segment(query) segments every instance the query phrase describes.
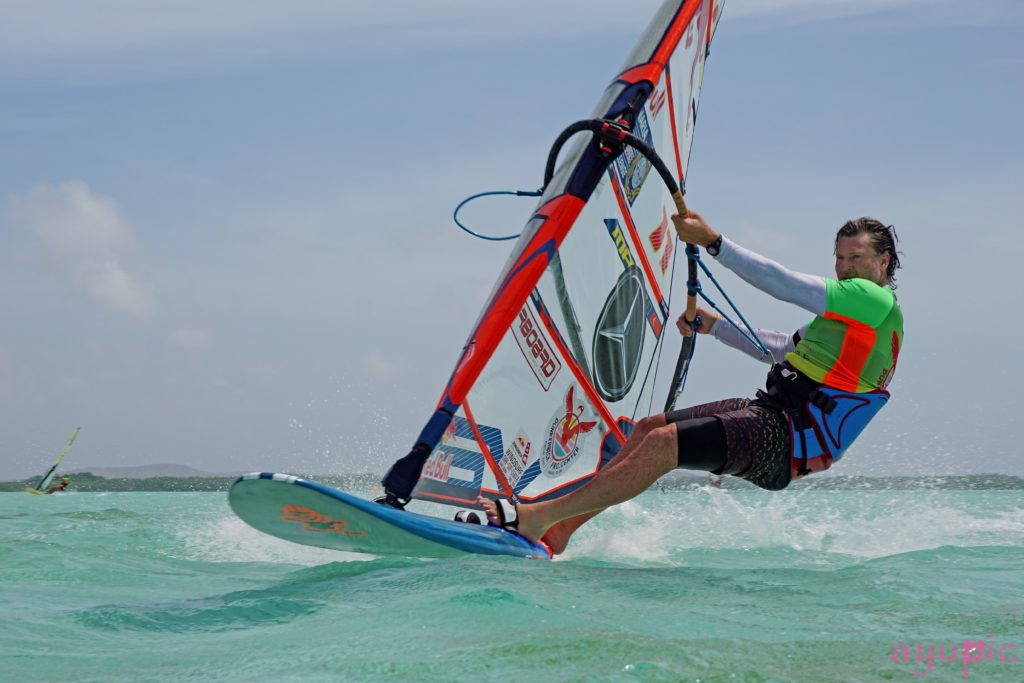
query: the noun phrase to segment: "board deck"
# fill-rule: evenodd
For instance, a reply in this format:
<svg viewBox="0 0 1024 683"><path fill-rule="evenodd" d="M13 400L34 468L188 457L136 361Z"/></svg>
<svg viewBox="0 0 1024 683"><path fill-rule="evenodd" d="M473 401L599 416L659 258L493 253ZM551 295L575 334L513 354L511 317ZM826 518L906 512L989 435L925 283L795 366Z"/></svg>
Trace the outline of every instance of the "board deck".
<svg viewBox="0 0 1024 683"><path fill-rule="evenodd" d="M419 557L450 557L468 553L515 556L536 559L551 559L547 547L496 527L451 521L381 505L316 482L285 474L271 473L250 473L236 480L229 491L229 503L236 515L251 526L267 534L300 544L351 552Z"/></svg>

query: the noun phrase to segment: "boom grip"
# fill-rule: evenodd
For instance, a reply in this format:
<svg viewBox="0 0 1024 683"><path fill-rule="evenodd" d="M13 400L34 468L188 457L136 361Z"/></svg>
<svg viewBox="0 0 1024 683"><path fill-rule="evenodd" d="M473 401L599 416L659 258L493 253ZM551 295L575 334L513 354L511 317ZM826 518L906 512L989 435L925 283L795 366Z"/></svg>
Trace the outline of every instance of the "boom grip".
<svg viewBox="0 0 1024 683"><path fill-rule="evenodd" d="M674 201L679 215L686 217L689 212L681 192L677 190L672 193L672 198Z"/></svg>

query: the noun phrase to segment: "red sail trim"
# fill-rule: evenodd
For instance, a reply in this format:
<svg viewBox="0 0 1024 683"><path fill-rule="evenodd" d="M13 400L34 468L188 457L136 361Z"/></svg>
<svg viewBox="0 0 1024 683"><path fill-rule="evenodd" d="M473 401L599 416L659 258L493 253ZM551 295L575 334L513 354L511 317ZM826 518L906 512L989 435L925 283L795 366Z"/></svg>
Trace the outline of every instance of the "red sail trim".
<svg viewBox="0 0 1024 683"><path fill-rule="evenodd" d="M715 16L715 12L716 0L710 0L709 5L709 15L707 23L706 32L705 45L710 44L712 39L712 28L715 22L714 18Z"/></svg>
<svg viewBox="0 0 1024 683"><path fill-rule="evenodd" d="M462 405L466 418L484 458L507 497L512 498L515 496L513 488L498 465L484 439L474 418L467 399L463 401Z"/></svg>
<svg viewBox="0 0 1024 683"><path fill-rule="evenodd" d="M555 328L549 313L546 309L539 311L539 316L547 331L549 336L570 369L579 386L583 389L590 403L596 410L610 432L614 434L621 444L625 442L625 436L619 428L616 421L599 395L592 383L581 368Z"/></svg>
<svg viewBox="0 0 1024 683"><path fill-rule="evenodd" d="M455 405L461 404L500 342L512 324L526 300L547 267L552 253L556 251L585 205L583 199L570 195L561 195L546 203L538 212L538 217L547 214L544 223L540 226L491 300L479 325L471 337L474 346L472 355L455 372L448 387L447 398Z"/></svg>
<svg viewBox="0 0 1024 683"><path fill-rule="evenodd" d="M665 72L666 89L667 95L672 138L672 142L677 168L677 177L681 188L685 188L685 182L679 145L679 141L674 106L674 97L672 92L671 77L671 70L666 67Z"/></svg>
<svg viewBox="0 0 1024 683"><path fill-rule="evenodd" d="M649 61L631 68L619 74L616 80L628 83L635 83L646 80L652 84L656 84L683 35L687 27L692 20L698 8L702 4L702 0L695 0L681 8L662 38Z"/></svg>
<svg viewBox="0 0 1024 683"><path fill-rule="evenodd" d="M652 329L652 331L656 337L660 338L663 330L663 326L656 310L651 310L648 315L648 322Z"/></svg>
<svg viewBox="0 0 1024 683"><path fill-rule="evenodd" d="M532 497L520 496L520 500L528 502L543 498L546 499L550 498L553 493L578 484L593 477L601 468L603 463L603 458L596 463L593 471L582 475L571 481L570 481ZM621 448L624 444L626 440L618 424L621 419L635 426L636 421L624 416L620 416L620 418L613 423L614 429L607 432L602 438L600 448L602 452L605 450L605 441L610 437L617 438Z"/></svg>
<svg viewBox="0 0 1024 683"><path fill-rule="evenodd" d="M454 503L463 504L467 507L477 507L476 500L454 496L450 496L427 491L417 491L415 497L419 499L428 500L434 500L443 504L450 504Z"/></svg>
<svg viewBox="0 0 1024 683"><path fill-rule="evenodd" d="M533 501L541 498L548 499L554 493L576 485L593 477L602 468L603 460L599 459L592 471L584 474L570 481L532 497L520 496L520 499L524 501ZM618 426L618 419L613 423L615 426L614 431L607 432L602 438L600 447L603 452L604 448L604 442L610 436L618 438L621 447L625 442L625 438L622 434L621 430ZM623 419L635 425L635 421L628 418L619 418Z"/></svg>
<svg viewBox="0 0 1024 683"><path fill-rule="evenodd" d="M648 283L662 311L667 310L667 304L656 279L642 242L640 238L618 180L614 172L610 172L611 183L625 223L637 252L636 256L643 268Z"/></svg>
<svg viewBox="0 0 1024 683"><path fill-rule="evenodd" d="M471 499L462 497L442 494L430 491L417 491L415 497L424 500L433 500L441 504L450 504L457 503L465 507L482 509L475 498ZM494 494L490 497L495 498L504 496L503 492L491 488L481 487L479 490L480 495L487 494ZM531 500L529 499L523 498L523 500Z"/></svg>
<svg viewBox="0 0 1024 683"><path fill-rule="evenodd" d="M552 494L591 478L599 471L601 462L598 462L595 466L594 470L563 484L547 490L540 494L532 497L520 496L521 500L529 502L542 498L550 498Z"/></svg>

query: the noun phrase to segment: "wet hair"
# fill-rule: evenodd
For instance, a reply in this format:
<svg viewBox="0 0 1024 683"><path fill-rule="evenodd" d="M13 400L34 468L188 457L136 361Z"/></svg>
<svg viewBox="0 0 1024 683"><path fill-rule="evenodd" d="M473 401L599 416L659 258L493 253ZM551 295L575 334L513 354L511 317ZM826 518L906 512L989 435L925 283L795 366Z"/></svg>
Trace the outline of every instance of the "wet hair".
<svg viewBox="0 0 1024 683"><path fill-rule="evenodd" d="M862 217L847 221L837 232L835 240L835 249L837 250L840 237L853 237L860 234L868 234L876 254L881 255L887 253L891 256L886 271L888 284L895 290L896 286L895 271L901 267L899 253L896 249L898 238L894 225L886 225L874 218L868 217Z"/></svg>

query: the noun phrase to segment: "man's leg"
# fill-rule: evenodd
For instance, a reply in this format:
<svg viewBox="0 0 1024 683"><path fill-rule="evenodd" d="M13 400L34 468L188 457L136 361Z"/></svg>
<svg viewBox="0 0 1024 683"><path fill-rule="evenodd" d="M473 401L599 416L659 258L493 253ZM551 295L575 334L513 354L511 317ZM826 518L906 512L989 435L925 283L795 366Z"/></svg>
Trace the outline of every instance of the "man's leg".
<svg viewBox="0 0 1024 683"><path fill-rule="evenodd" d="M561 520L549 528L543 537L544 542L549 546L554 554L561 554L565 549L573 533L581 526L603 510L599 510ZM642 419L636 424L619 453L615 456L608 468L628 457L652 430L666 425L666 414L659 414Z"/></svg>
<svg viewBox="0 0 1024 683"><path fill-rule="evenodd" d="M529 540L539 540L550 527L562 520L582 515L592 515L608 507L628 500L643 492L660 477L675 468L678 463L678 443L676 426L667 424L650 430L630 453L618 457L607 467L599 472L588 484L560 498L531 504L518 505L519 524L518 533ZM481 500L490 521L497 521L496 505L490 500Z"/></svg>
<svg viewBox="0 0 1024 683"><path fill-rule="evenodd" d="M620 452L609 467L628 456L651 430L667 424L686 423L677 434L678 444L684 453L680 452L677 467L718 471L724 460L725 442L724 433L717 424L711 424L706 420L697 420L746 407L751 402L747 399L732 398L693 406L643 419L638 423ZM564 551L573 533L586 522L601 511L596 511L562 520L554 524L545 534L543 539L556 555Z"/></svg>

